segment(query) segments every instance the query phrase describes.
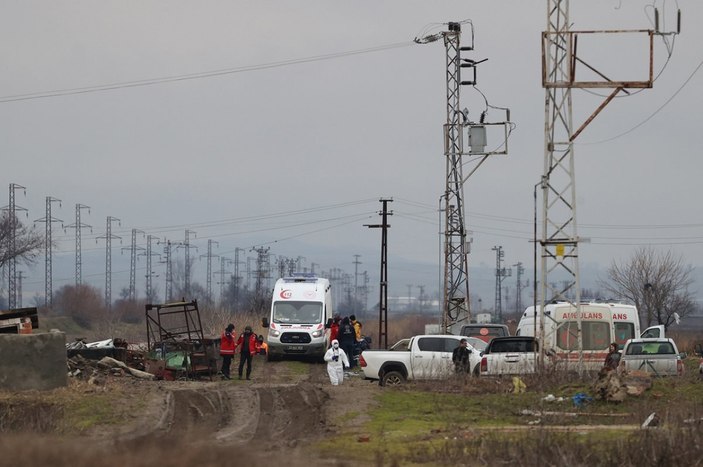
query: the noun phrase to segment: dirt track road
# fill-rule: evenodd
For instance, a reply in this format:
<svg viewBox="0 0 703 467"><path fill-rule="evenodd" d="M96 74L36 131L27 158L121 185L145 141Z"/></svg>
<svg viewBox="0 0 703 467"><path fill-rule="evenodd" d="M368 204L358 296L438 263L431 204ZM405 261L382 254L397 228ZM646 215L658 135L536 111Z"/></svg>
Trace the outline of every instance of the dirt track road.
<svg viewBox="0 0 703 467"><path fill-rule="evenodd" d="M230 381L159 382L160 391L148 391L149 401L147 409L142 411L129 426L120 427L118 434L106 432L100 437L107 442L126 442L143 440L155 437L160 439L171 438L187 439L190 444L209 444L213 442L229 446L245 446L265 442L270 450L280 450L307 445L311 441L332 433L343 423L346 428L362 421L363 413L373 402L373 395L379 387L357 375L347 378L344 385L337 387L330 386L325 364L304 362L267 362L255 359L251 381L239 380L235 377ZM359 420L345 419L344 414L353 410Z"/></svg>
<svg viewBox="0 0 703 467"><path fill-rule="evenodd" d="M17 432L4 432L0 438L0 450L3 454L0 464L16 467L43 465L81 467L142 466L164 465L175 466L208 466L235 465L244 465L260 461L285 463L286 467L318 465L350 465L342 461L320 459L312 448L314 441L333 435L340 430L351 434L367 418L366 410L374 404L378 386L357 376L347 378L342 386L331 387L324 364L290 361L268 363L256 357L251 381L236 379L231 380L193 381L146 381L124 376L105 376L98 387L85 381L75 381L49 398L58 405L63 398L73 403L107 397L110 401L111 420L103 420L76 436L74 427L70 432L46 430L34 423ZM27 420L41 421L58 412L71 419L60 407L38 414L27 404ZM32 449L17 449L32 438ZM61 427L61 419L49 426ZM36 394L39 401L48 395Z"/></svg>

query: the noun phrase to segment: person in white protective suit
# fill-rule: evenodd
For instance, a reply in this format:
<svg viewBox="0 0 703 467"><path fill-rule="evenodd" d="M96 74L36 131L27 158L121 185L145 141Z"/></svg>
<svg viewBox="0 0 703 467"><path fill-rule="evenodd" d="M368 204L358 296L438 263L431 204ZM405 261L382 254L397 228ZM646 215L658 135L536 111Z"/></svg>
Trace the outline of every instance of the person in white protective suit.
<svg viewBox="0 0 703 467"><path fill-rule="evenodd" d="M335 386L340 384L343 382L344 374L344 368L350 368L350 363L348 357L343 349L340 348L338 340L332 340L332 345L325 354L324 359L327 363L327 369L331 384Z"/></svg>

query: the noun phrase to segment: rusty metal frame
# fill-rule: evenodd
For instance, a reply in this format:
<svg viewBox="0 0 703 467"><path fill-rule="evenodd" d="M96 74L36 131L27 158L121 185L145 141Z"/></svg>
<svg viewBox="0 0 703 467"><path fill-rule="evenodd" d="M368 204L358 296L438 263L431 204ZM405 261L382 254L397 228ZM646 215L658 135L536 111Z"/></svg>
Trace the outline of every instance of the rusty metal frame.
<svg viewBox="0 0 703 467"><path fill-rule="evenodd" d="M544 88L617 88L630 89L653 88L653 71L654 39L655 31L643 29L641 30L594 30L572 31L543 31L542 36L542 84ZM643 34L648 34L649 50L648 79L638 81L618 81L612 80L578 57L577 52L578 36L594 34L626 34L624 33ZM567 58L569 62L568 72L562 81L549 81L547 68L546 49L555 43L549 37L555 35L566 35L568 47ZM601 81L576 81L577 62L581 64L604 79Z"/></svg>

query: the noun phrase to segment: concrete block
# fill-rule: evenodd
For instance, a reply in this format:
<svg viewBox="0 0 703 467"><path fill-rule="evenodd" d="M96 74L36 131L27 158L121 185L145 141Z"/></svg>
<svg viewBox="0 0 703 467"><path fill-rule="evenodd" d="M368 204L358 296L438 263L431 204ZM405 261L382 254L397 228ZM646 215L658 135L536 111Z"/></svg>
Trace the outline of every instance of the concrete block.
<svg viewBox="0 0 703 467"><path fill-rule="evenodd" d="M0 334L0 389L21 391L22 390L47 390L66 386L68 382L67 369L67 360L65 344L65 334L60 332L24 335L6 334Z"/></svg>

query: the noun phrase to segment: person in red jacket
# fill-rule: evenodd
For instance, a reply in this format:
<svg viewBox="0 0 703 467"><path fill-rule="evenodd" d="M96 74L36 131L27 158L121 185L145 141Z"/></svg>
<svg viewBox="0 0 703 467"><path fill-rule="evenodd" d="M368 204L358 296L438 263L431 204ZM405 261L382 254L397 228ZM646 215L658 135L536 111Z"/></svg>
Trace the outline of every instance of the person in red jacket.
<svg viewBox="0 0 703 467"><path fill-rule="evenodd" d="M330 336L329 341L331 346L332 341L336 340L338 336L339 327L340 319L339 315L335 315L333 319L333 321L330 327Z"/></svg>
<svg viewBox="0 0 703 467"><path fill-rule="evenodd" d="M235 342L233 334L235 328L234 324L230 323L222 334L220 344L220 354L222 357L222 365L220 375L225 379L230 379L230 366L235 350Z"/></svg>
<svg viewBox="0 0 703 467"><path fill-rule="evenodd" d="M257 351L257 335L252 330L251 326L247 325L244 332L239 337L235 346L235 351L241 344L240 353L240 360L238 370L239 379L242 379L243 370L245 361L247 365L246 372L246 379L250 380L252 364L252 355Z"/></svg>

